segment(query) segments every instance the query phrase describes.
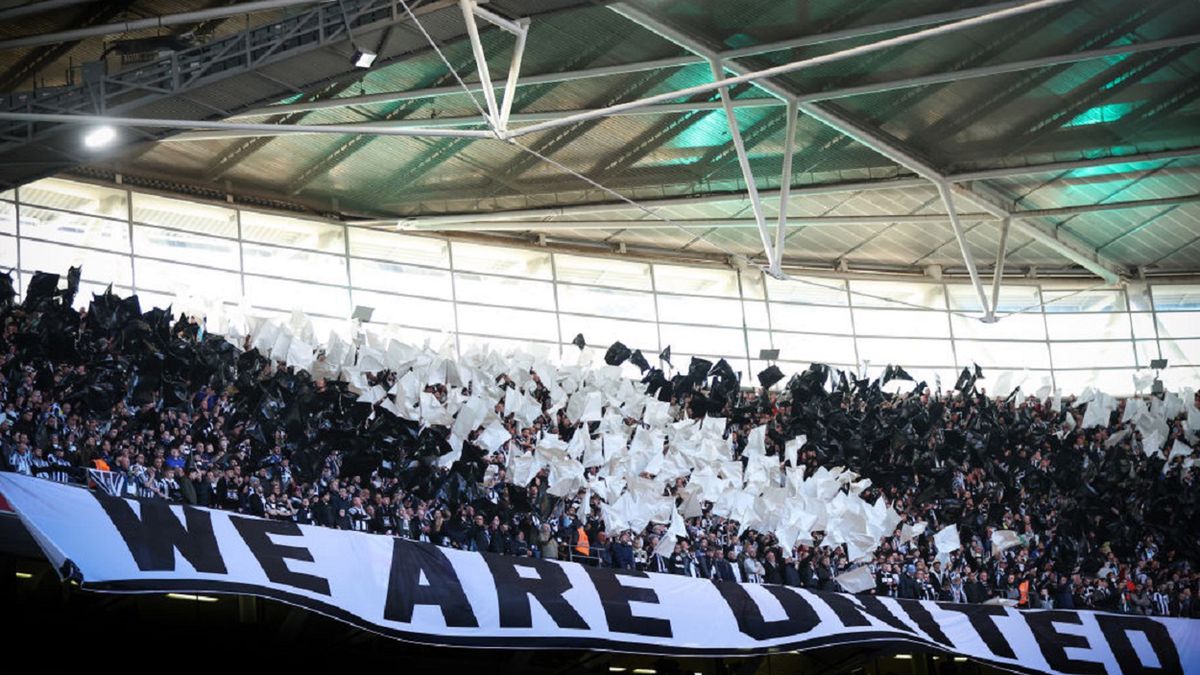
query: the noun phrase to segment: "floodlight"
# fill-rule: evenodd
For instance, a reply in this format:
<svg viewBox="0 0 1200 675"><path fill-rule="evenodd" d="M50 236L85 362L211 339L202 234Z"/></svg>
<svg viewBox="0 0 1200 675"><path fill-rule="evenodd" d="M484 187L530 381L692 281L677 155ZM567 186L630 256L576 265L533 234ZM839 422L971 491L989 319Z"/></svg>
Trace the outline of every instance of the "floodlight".
<svg viewBox="0 0 1200 675"><path fill-rule="evenodd" d="M369 69L377 58L377 54L373 52L359 48L357 48L354 53L353 58L353 63L355 67L366 69Z"/></svg>
<svg viewBox="0 0 1200 675"><path fill-rule="evenodd" d="M1165 369L1168 363L1167 359L1159 358L1161 359L1152 359L1150 363L1150 368L1158 370Z"/></svg>
<svg viewBox="0 0 1200 675"><path fill-rule="evenodd" d="M99 149L110 145L116 140L117 132L112 126L105 125L95 127L90 130L84 135L83 140L85 147L92 149Z"/></svg>
<svg viewBox="0 0 1200 675"><path fill-rule="evenodd" d="M760 360L765 360L770 361L779 359L780 350L778 349L761 349L759 355Z"/></svg>

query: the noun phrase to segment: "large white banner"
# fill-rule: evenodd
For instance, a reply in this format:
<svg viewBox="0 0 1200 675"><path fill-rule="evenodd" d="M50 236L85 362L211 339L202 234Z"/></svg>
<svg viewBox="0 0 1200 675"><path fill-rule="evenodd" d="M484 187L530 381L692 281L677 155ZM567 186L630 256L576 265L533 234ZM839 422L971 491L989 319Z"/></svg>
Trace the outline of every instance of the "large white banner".
<svg viewBox="0 0 1200 675"><path fill-rule="evenodd" d="M0 488L57 569L79 571L83 588L107 591L236 593L263 596L311 609L372 631L419 643L498 648L588 648L660 654L737 655L865 642L908 643L967 656L1015 670L1066 673L1200 673L1200 621L1058 610L1021 611L996 605L972 605L822 593L774 585L719 583L674 575L625 572L570 563L458 551L390 537L306 526L151 500L128 500L16 474L0 474Z"/></svg>

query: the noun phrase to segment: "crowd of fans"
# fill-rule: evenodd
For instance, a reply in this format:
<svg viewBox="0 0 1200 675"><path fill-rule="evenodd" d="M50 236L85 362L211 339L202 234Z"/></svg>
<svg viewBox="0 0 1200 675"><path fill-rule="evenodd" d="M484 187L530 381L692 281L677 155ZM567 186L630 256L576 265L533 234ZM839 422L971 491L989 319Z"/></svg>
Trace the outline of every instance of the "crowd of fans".
<svg viewBox="0 0 1200 675"><path fill-rule="evenodd" d="M1196 467L1143 451L1140 429L1108 443L1125 429L1120 404L1105 424L1083 429L1081 409L1033 397L988 398L976 373L945 392L916 384L909 393L889 394L880 382L844 380L828 391L828 372L818 365L778 390L739 389L715 400L707 382L677 377L659 391L681 417L711 413L726 417L737 457L752 427L768 424L767 453L782 458L784 439L807 433L797 460L811 474L819 466L845 466L872 481L863 498L884 497L909 526L924 521L926 532L905 538L902 528L882 541L869 560L850 562L845 546L788 545L704 509L666 556L659 544L667 526L653 523L645 531L606 532L599 495L556 497L547 492L545 471L526 488L506 482L506 449L532 446L539 432L589 433L588 423L571 424L561 409L524 426L511 415L503 416L513 438L493 454L474 448L450 468L427 460L445 444L445 430L414 426L357 401L344 382L318 379L206 333L202 324L157 310L142 313L135 300L98 295L87 310L71 310L74 277L63 292L55 275L38 275L18 305L9 287L0 289L0 450L4 469L64 482L87 482L89 469L107 470L105 486L131 496L167 499L270 518L397 536L456 548L718 579L840 590L838 575L863 563L871 568L877 595L976 603L1000 600L1028 608L1093 609L1165 616L1200 617L1194 598L1200 587L1200 516L1197 512ZM952 522L959 525L961 548L938 552L932 534ZM1170 421L1167 442L1195 440L1183 413ZM994 530L1016 530L1020 544L995 552L990 539ZM395 373L379 372L371 380L393 384ZM445 383L424 388L444 400ZM653 369L647 379L665 383L663 372Z"/></svg>

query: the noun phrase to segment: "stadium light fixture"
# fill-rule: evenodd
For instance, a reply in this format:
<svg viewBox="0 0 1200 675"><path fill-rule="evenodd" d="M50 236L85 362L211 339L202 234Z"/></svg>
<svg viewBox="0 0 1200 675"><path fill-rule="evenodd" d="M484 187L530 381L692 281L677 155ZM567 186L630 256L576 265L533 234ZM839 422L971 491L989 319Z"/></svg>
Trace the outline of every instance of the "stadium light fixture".
<svg viewBox="0 0 1200 675"><path fill-rule="evenodd" d="M360 48L356 48L353 57L353 63L356 68L369 69L373 64L377 58L377 53Z"/></svg>
<svg viewBox="0 0 1200 675"><path fill-rule="evenodd" d="M170 599L200 602L218 602L217 598L209 596L177 593L167 593L166 597Z"/></svg>
<svg viewBox="0 0 1200 675"><path fill-rule="evenodd" d="M84 146L90 149L98 149L109 146L116 140L117 134L115 128L109 125L103 125L91 128L84 136L83 139Z"/></svg>

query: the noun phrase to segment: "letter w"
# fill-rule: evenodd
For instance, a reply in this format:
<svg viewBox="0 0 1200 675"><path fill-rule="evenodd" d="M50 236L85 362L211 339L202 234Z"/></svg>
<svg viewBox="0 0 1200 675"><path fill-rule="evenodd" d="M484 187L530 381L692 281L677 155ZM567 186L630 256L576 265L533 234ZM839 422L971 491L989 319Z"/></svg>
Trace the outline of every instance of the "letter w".
<svg viewBox="0 0 1200 675"><path fill-rule="evenodd" d="M175 549L200 573L227 573L216 541L209 512L194 508L183 507L186 528L175 515L167 502L158 500L139 500L141 515L140 520L126 500L96 493L92 493L118 530L141 571L173 571L175 567Z"/></svg>

